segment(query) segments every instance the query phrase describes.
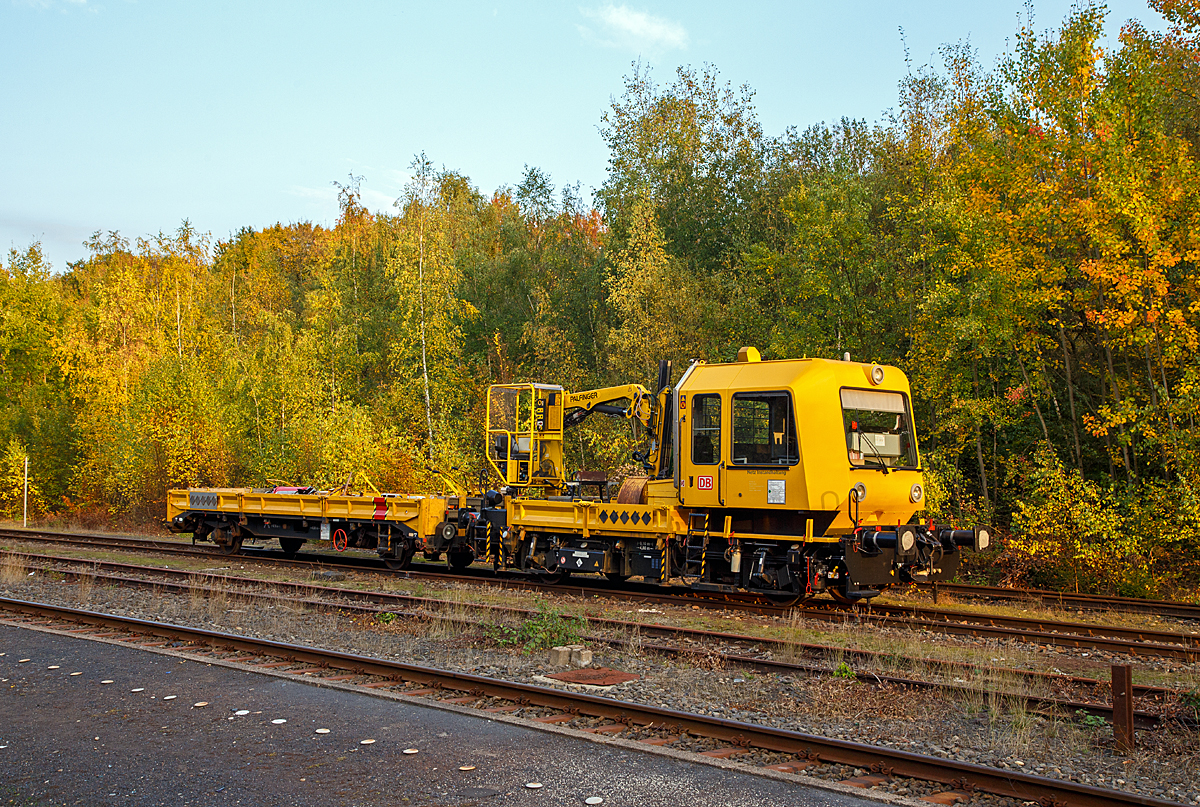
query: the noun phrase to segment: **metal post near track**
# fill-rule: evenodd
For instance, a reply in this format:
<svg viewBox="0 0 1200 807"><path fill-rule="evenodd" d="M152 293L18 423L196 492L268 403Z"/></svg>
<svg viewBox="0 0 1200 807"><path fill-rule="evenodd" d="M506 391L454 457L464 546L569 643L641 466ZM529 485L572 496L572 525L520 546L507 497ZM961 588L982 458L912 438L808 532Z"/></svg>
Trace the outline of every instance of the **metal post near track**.
<svg viewBox="0 0 1200 807"><path fill-rule="evenodd" d="M1111 684L1113 715L1113 730L1115 743L1118 751L1128 753L1134 749L1135 743L1133 716L1132 669L1131 665L1111 665Z"/></svg>
<svg viewBox="0 0 1200 807"><path fill-rule="evenodd" d="M27 453L24 462L24 483L23 506L23 527L27 529L28 521L27 517L28 509L28 487L29 465L29 458Z"/></svg>
<svg viewBox="0 0 1200 807"><path fill-rule="evenodd" d="M493 565L494 570L498 568L498 559L494 550L493 531L493 524L490 519L487 521L486 534L486 550L488 559Z"/></svg>

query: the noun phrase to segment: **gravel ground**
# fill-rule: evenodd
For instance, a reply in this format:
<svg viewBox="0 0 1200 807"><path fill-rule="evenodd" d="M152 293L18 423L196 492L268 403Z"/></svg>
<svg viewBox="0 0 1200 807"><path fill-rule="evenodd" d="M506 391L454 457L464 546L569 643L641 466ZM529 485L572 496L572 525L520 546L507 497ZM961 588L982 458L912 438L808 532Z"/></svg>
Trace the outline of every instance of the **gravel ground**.
<svg viewBox="0 0 1200 807"><path fill-rule="evenodd" d="M1138 750L1128 757L1115 754L1110 728L1033 714L986 691L958 701L937 693L913 692L831 676L817 677L757 674L723 667L709 655L670 661L638 652L636 637L623 648L594 647L596 664L636 673L642 678L613 688L610 697L854 741L890 746L916 752L1135 792L1177 802L1200 804L1200 751L1197 733L1175 725L1138 733ZM497 632L463 631L434 620L397 620L385 625L360 617L302 613L288 608L249 606L231 599L164 594L59 582L46 575L12 579L0 582L5 595L321 646L523 682L552 672L545 651L527 652L496 645ZM912 787L910 782L889 786L895 793Z"/></svg>

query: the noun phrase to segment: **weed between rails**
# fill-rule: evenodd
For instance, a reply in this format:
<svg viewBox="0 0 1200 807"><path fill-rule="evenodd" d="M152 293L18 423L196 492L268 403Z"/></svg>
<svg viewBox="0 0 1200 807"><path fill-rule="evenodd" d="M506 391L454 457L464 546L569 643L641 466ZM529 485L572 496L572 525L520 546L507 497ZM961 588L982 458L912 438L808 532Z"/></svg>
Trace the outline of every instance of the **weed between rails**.
<svg viewBox="0 0 1200 807"><path fill-rule="evenodd" d="M0 584L11 587L24 582L29 570L23 560L19 558L11 556L5 556L0 563Z"/></svg>
<svg viewBox="0 0 1200 807"><path fill-rule="evenodd" d="M81 575L77 578L76 595L78 603L82 606L90 604L94 595L95 583L95 579L86 573Z"/></svg>
<svg viewBox="0 0 1200 807"><path fill-rule="evenodd" d="M643 637L639 626L635 626L625 633L623 647L625 653L632 657L637 657L641 655L643 648Z"/></svg>
<svg viewBox="0 0 1200 807"><path fill-rule="evenodd" d="M537 613L515 627L501 624L484 625L484 635L499 646L518 647L526 651L531 651L566 645L582 643L587 627L587 622L585 618L566 615L554 605L549 604L544 600L537 600L536 605Z"/></svg>

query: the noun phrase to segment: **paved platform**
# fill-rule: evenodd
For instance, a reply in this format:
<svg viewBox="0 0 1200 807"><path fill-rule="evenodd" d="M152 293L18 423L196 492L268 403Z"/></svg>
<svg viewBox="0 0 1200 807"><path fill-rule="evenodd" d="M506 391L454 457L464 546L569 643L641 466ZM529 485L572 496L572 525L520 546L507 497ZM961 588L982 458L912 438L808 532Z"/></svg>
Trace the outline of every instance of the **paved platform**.
<svg viewBox="0 0 1200 807"><path fill-rule="evenodd" d="M879 802L584 741L490 720L340 691L98 642L0 625L0 764L0 804L185 805L580 805L593 796L612 806L692 805L865 807ZM531 781L542 782L541 790L524 788Z"/></svg>

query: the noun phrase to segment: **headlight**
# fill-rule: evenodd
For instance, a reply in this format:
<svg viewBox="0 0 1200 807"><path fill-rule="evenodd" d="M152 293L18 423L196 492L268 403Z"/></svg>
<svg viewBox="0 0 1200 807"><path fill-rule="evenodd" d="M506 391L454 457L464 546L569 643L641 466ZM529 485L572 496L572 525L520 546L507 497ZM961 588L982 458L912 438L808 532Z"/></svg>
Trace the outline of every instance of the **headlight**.
<svg viewBox="0 0 1200 807"><path fill-rule="evenodd" d="M854 495L855 501L861 502L865 499L866 493L866 487L861 481L855 484L852 490Z"/></svg>
<svg viewBox="0 0 1200 807"><path fill-rule="evenodd" d="M883 367L878 365L873 365L870 371L870 380L873 385L879 385L883 383L885 376L885 371Z"/></svg>
<svg viewBox="0 0 1200 807"><path fill-rule="evenodd" d="M910 490L910 501L917 504L923 500L923 486L919 483L914 483Z"/></svg>

